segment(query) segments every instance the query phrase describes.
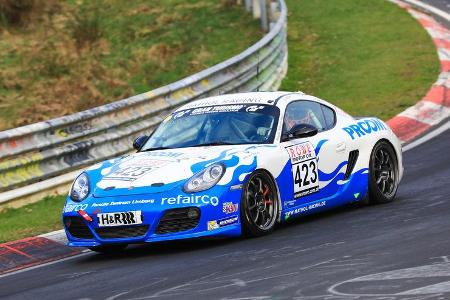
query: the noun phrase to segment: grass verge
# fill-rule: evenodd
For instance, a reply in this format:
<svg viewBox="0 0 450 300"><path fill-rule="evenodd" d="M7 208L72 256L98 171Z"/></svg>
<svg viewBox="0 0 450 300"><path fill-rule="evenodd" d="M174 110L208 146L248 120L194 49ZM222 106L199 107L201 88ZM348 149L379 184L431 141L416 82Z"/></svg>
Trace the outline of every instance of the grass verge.
<svg viewBox="0 0 450 300"><path fill-rule="evenodd" d="M20 22L0 22L0 130L37 122L83 110L147 91L178 80L222 61L242 51L262 37L258 22L238 4L228 0L136 0L132 1L114 0L107 1L97 0L20 0L32 4ZM0 5L0 15L4 6ZM8 3L15 0L3 0Z"/></svg>
<svg viewBox="0 0 450 300"><path fill-rule="evenodd" d="M439 63L435 47L423 27L403 9L385 0L286 0L289 11L288 26L289 67L287 76L282 83L282 90L299 90L330 101L354 116L373 115L386 120L412 105L424 96L439 74Z"/></svg>
<svg viewBox="0 0 450 300"><path fill-rule="evenodd" d="M4 242L37 235L60 229L62 228L61 214L65 199L65 196L54 196L50 197L47 197L40 201L20 208L12 209L7 209L1 212L0 213L0 243Z"/></svg>

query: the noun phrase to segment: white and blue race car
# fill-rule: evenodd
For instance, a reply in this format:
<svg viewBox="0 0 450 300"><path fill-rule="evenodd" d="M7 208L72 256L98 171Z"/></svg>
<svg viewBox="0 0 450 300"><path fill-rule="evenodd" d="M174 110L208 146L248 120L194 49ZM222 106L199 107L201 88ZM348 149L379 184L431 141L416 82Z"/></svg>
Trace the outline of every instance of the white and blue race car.
<svg viewBox="0 0 450 300"><path fill-rule="evenodd" d="M213 236L238 236L243 233L252 236L259 236L271 232L276 224L298 216L310 214L351 202L387 203L393 200L403 173L401 145L397 137L384 122L376 118L354 118L330 103L302 93L278 92L255 92L217 96L195 101L181 107L165 118L151 135L138 137L134 143L137 153L105 161L87 169L77 177L72 186L63 211L63 222L70 246L88 247L99 252L115 251L131 243L138 243Z"/></svg>

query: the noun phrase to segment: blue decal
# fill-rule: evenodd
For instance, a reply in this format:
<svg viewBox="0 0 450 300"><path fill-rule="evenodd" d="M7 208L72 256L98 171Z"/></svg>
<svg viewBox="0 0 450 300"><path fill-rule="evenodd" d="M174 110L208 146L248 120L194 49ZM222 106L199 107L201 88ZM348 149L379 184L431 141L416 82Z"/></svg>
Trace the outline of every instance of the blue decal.
<svg viewBox="0 0 450 300"><path fill-rule="evenodd" d="M315 149L316 156L318 156L321 149L324 143L328 141L328 139L324 139L324 140L319 141Z"/></svg>
<svg viewBox="0 0 450 300"><path fill-rule="evenodd" d="M347 161L344 161L340 163L335 170L330 173L328 173L322 172L319 168L319 180L322 181L328 181L334 178L341 169L341 168L347 164Z"/></svg>
<svg viewBox="0 0 450 300"><path fill-rule="evenodd" d="M291 217L299 215L306 215L316 211L320 211L354 201L362 199L367 192L368 182L368 168L362 168L351 175L349 179L343 182L344 173L340 173L334 178L330 184L323 188L317 193L304 197L308 199L297 206L284 211L284 216L283 220L287 220ZM332 192L338 190L338 193Z"/></svg>
<svg viewBox="0 0 450 300"><path fill-rule="evenodd" d="M194 174L202 170L209 164L223 159L226 157L227 153L230 150L224 150L215 158L208 160L199 162L191 166L191 170Z"/></svg>
<svg viewBox="0 0 450 300"><path fill-rule="evenodd" d="M241 165L237 167L234 171L233 175L232 180L231 182L235 182L239 181L240 183L239 176L244 173L249 173L255 170L257 165L257 163L256 156L255 156L251 164L247 165Z"/></svg>

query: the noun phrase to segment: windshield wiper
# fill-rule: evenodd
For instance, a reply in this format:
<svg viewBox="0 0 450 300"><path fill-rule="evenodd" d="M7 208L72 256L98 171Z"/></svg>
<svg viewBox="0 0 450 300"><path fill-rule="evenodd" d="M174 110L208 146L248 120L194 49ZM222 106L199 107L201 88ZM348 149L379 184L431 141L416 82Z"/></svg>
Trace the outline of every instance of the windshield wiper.
<svg viewBox="0 0 450 300"><path fill-rule="evenodd" d="M235 143L228 142L222 141L214 141L216 142L211 142L207 143L199 144L191 146L189 147L195 147L210 146L227 145L235 145Z"/></svg>
<svg viewBox="0 0 450 300"><path fill-rule="evenodd" d="M160 150L173 149L172 147L171 147L157 147L153 148L149 148L144 150L139 151L141 152L145 152L150 151Z"/></svg>

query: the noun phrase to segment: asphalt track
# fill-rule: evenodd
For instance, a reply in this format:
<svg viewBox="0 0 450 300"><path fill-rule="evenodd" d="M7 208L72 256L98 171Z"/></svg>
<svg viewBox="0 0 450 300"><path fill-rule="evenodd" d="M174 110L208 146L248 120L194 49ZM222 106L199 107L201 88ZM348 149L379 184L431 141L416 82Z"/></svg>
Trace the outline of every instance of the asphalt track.
<svg viewBox="0 0 450 300"><path fill-rule="evenodd" d="M450 153L450 129L440 135L404 153L405 176L401 184L396 201L390 204L367 207L352 205L325 213L296 220L281 226L270 236L254 239L233 239L210 241L187 241L133 247L118 257L105 257L92 253L86 253L77 257L0 278L0 299L7 299L176 299L385 299L450 299Z"/></svg>

